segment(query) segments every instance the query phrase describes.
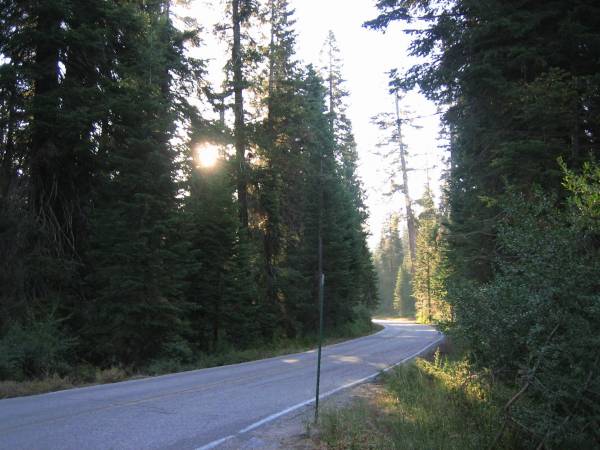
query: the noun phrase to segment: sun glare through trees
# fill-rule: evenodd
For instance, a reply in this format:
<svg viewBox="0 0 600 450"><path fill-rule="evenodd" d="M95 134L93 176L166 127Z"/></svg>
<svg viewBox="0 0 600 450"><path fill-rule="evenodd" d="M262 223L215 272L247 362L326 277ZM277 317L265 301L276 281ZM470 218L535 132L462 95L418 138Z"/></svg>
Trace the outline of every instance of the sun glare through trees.
<svg viewBox="0 0 600 450"><path fill-rule="evenodd" d="M58 379L80 384L102 381L101 372L152 375L236 362L267 351L314 343L322 328L327 338L358 336L373 330L372 314L412 317L452 336L461 369L483 388L504 385L509 399L494 406L491 395L477 395L496 414L497 432L481 431L497 442L470 448L598 448L600 441L600 55L600 2L596 0L421 0L310 1L302 0L78 0L3 0L0 9L0 394L39 381L44 390ZM440 445L411 445L395 430L388 447L436 448ZM44 443L8 445L3 427L0 448L50 448ZM510 431L518 437L519 447L505 446L500 439ZM420 400L422 407L437 416L448 413ZM466 411L476 417L477 406L469 401ZM383 353L383 345L373 344L374 353ZM445 445L453 434L443 429Z"/></svg>
<svg viewBox="0 0 600 450"><path fill-rule="evenodd" d="M215 166L219 158L219 149L216 145L208 143L200 144L195 148L195 158L198 166L204 168L209 168Z"/></svg>

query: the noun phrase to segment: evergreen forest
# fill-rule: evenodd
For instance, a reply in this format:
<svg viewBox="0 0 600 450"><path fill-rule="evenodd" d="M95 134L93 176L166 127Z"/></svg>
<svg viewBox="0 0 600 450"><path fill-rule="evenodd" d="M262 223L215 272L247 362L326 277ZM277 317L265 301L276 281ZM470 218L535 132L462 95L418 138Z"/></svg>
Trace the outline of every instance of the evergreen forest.
<svg viewBox="0 0 600 450"><path fill-rule="evenodd" d="M131 1L48 0L32 2L2 1L0 11L0 253L0 379L24 380L51 374L68 374L75 367L123 367L141 371L160 365L170 371L192 362L199 355L274 345L281 341L315 335L319 325L318 292L319 270L325 271L325 327L330 335L369 331L371 311L377 302L375 273L366 241L366 212L361 184L356 174L357 152L351 125L346 115L341 61L333 34L324 44L331 64L319 68L303 64L295 55L294 14L286 0L228 1L218 33L229 44L222 91L216 92L207 80L205 61L191 57L188 49L203 42L205 32L189 18L179 16L169 0ZM203 166L201 153L207 146L219 152L213 166ZM256 25L269 32L261 43L253 37ZM319 240L323 250L323 268L318 267Z"/></svg>
<svg viewBox="0 0 600 450"><path fill-rule="evenodd" d="M517 433L523 448L597 448L600 444L600 87L600 3L592 0L547 1L511 0L377 0L378 15L363 24L368 28L381 31L400 24L410 38L409 53L422 61L403 71L390 72L390 89L396 93L418 89L441 109L449 159L443 180L442 198L435 201L430 190L414 204L419 206L415 224L415 257L407 259L409 239L398 230L399 217L391 216L375 253L383 308L401 313L413 304L419 321L437 323L450 337L466 346L468 366L473 378L510 387L511 393L500 414L504 424L492 447L502 448L502 434Z"/></svg>
<svg viewBox="0 0 600 450"><path fill-rule="evenodd" d="M410 39L409 54L421 62L389 73L390 99L417 90L439 107L447 158L439 199L428 182L421 199L410 198L407 155L401 129L410 119L401 115L373 120L390 137L402 200L387 218L373 254L369 248L367 194L358 173L359 154L350 118L342 55L332 32L323 44L324 64L307 64L298 57L292 0L227 0L216 30L204 29L171 0L0 0L0 380L23 381L117 367L136 373L163 373L192 367L198 356L277 346L284 342L314 338L319 330L319 286L324 273L325 329L329 336L357 336L372 331L371 316L376 313L409 317L437 327L465 351L464 363L474 378L504 385L510 394L498 415L503 424L495 443L515 432L522 448L555 449L600 447L600 3L596 0L371 0L378 14L364 18L364 27L378 34L400 25ZM193 55L210 36L227 45L219 88L209 81L208 61Z"/></svg>

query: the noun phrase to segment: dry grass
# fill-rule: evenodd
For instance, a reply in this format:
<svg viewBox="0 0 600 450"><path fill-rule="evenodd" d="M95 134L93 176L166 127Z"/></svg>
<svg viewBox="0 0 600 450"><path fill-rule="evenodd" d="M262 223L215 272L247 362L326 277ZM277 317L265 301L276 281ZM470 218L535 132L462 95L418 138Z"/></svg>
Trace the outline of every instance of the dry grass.
<svg viewBox="0 0 600 450"><path fill-rule="evenodd" d="M130 377L126 371L120 368L115 367L103 370L97 369L91 378L81 379L80 377L51 375L43 378L19 382L13 381L0 381L0 398L8 398L22 396L32 395L62 390L78 387L99 384L112 383L125 380Z"/></svg>
<svg viewBox="0 0 600 450"><path fill-rule="evenodd" d="M47 392L68 389L74 387L74 386L68 378L55 375L43 379L20 382L12 381L0 381L0 398L6 398L37 394Z"/></svg>

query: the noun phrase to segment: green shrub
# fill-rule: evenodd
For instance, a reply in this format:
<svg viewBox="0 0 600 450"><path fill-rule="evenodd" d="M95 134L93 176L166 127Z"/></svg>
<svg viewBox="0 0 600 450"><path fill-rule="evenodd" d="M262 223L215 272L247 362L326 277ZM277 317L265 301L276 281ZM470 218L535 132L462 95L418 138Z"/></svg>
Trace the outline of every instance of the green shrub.
<svg viewBox="0 0 600 450"><path fill-rule="evenodd" d="M508 413L512 420L536 439L540 448L584 448L592 442L600 442L599 360L600 336L598 329L600 322L600 193L600 166L587 165L582 176L567 172L566 185L571 192L566 210L555 207L557 200L539 193L533 198L525 198L521 195L512 195L504 208L503 219L498 223L497 253L494 278L486 284L467 283L452 287L449 298L453 303L456 316L456 331L467 340L476 366L491 368L495 374L510 382L517 382L516 390L522 389L523 393L511 404Z"/></svg>
<svg viewBox="0 0 600 450"><path fill-rule="evenodd" d="M75 341L67 336L61 331L59 321L51 317L45 320L32 322L26 325L16 324L12 325L0 341L0 379L11 379L19 381L28 378L32 378L54 374L64 375L70 368L68 363L74 347Z"/></svg>
<svg viewBox="0 0 600 450"><path fill-rule="evenodd" d="M157 375L167 373L177 372L185 370L194 362L195 356L195 352L188 342L178 336L170 339L164 343L157 357L150 361L146 368L146 372L152 375Z"/></svg>
<svg viewBox="0 0 600 450"><path fill-rule="evenodd" d="M159 375L184 371L185 369L184 365L180 361L173 359L154 359L145 367L144 372L150 375Z"/></svg>
<svg viewBox="0 0 600 450"><path fill-rule="evenodd" d="M328 333L328 335L344 337L356 337L363 336L373 330L373 324L371 320L371 313L367 306L361 303L359 303L352 308L352 312L353 320L339 327L331 333Z"/></svg>

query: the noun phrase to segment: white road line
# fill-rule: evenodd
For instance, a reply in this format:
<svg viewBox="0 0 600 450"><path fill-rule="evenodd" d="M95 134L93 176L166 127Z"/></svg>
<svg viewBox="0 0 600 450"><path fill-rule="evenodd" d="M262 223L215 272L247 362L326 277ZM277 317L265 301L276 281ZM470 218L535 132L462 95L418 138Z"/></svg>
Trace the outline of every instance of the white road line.
<svg viewBox="0 0 600 450"><path fill-rule="evenodd" d="M194 450L208 450L212 449L228 440L236 436L234 435L230 435L225 437L218 440L216 440L210 443L196 449Z"/></svg>
<svg viewBox="0 0 600 450"><path fill-rule="evenodd" d="M239 431L238 434L242 434L252 430L259 427L264 424L265 424L282 416L300 408L314 402L314 399L310 399L283 410L277 413L271 415L258 421Z"/></svg>
<svg viewBox="0 0 600 450"><path fill-rule="evenodd" d="M266 417L240 430L236 433L211 442L201 447L194 450L210 450L227 441L239 435L257 428L280 417L305 406L314 403L315 399L313 398L292 406L281 411ZM396 363L366 377L351 382L319 395L319 399L323 399L343 390L365 382L375 378L383 372L387 372L395 367L408 361L416 357L444 339L442 335L435 341L429 344L416 352Z"/></svg>

